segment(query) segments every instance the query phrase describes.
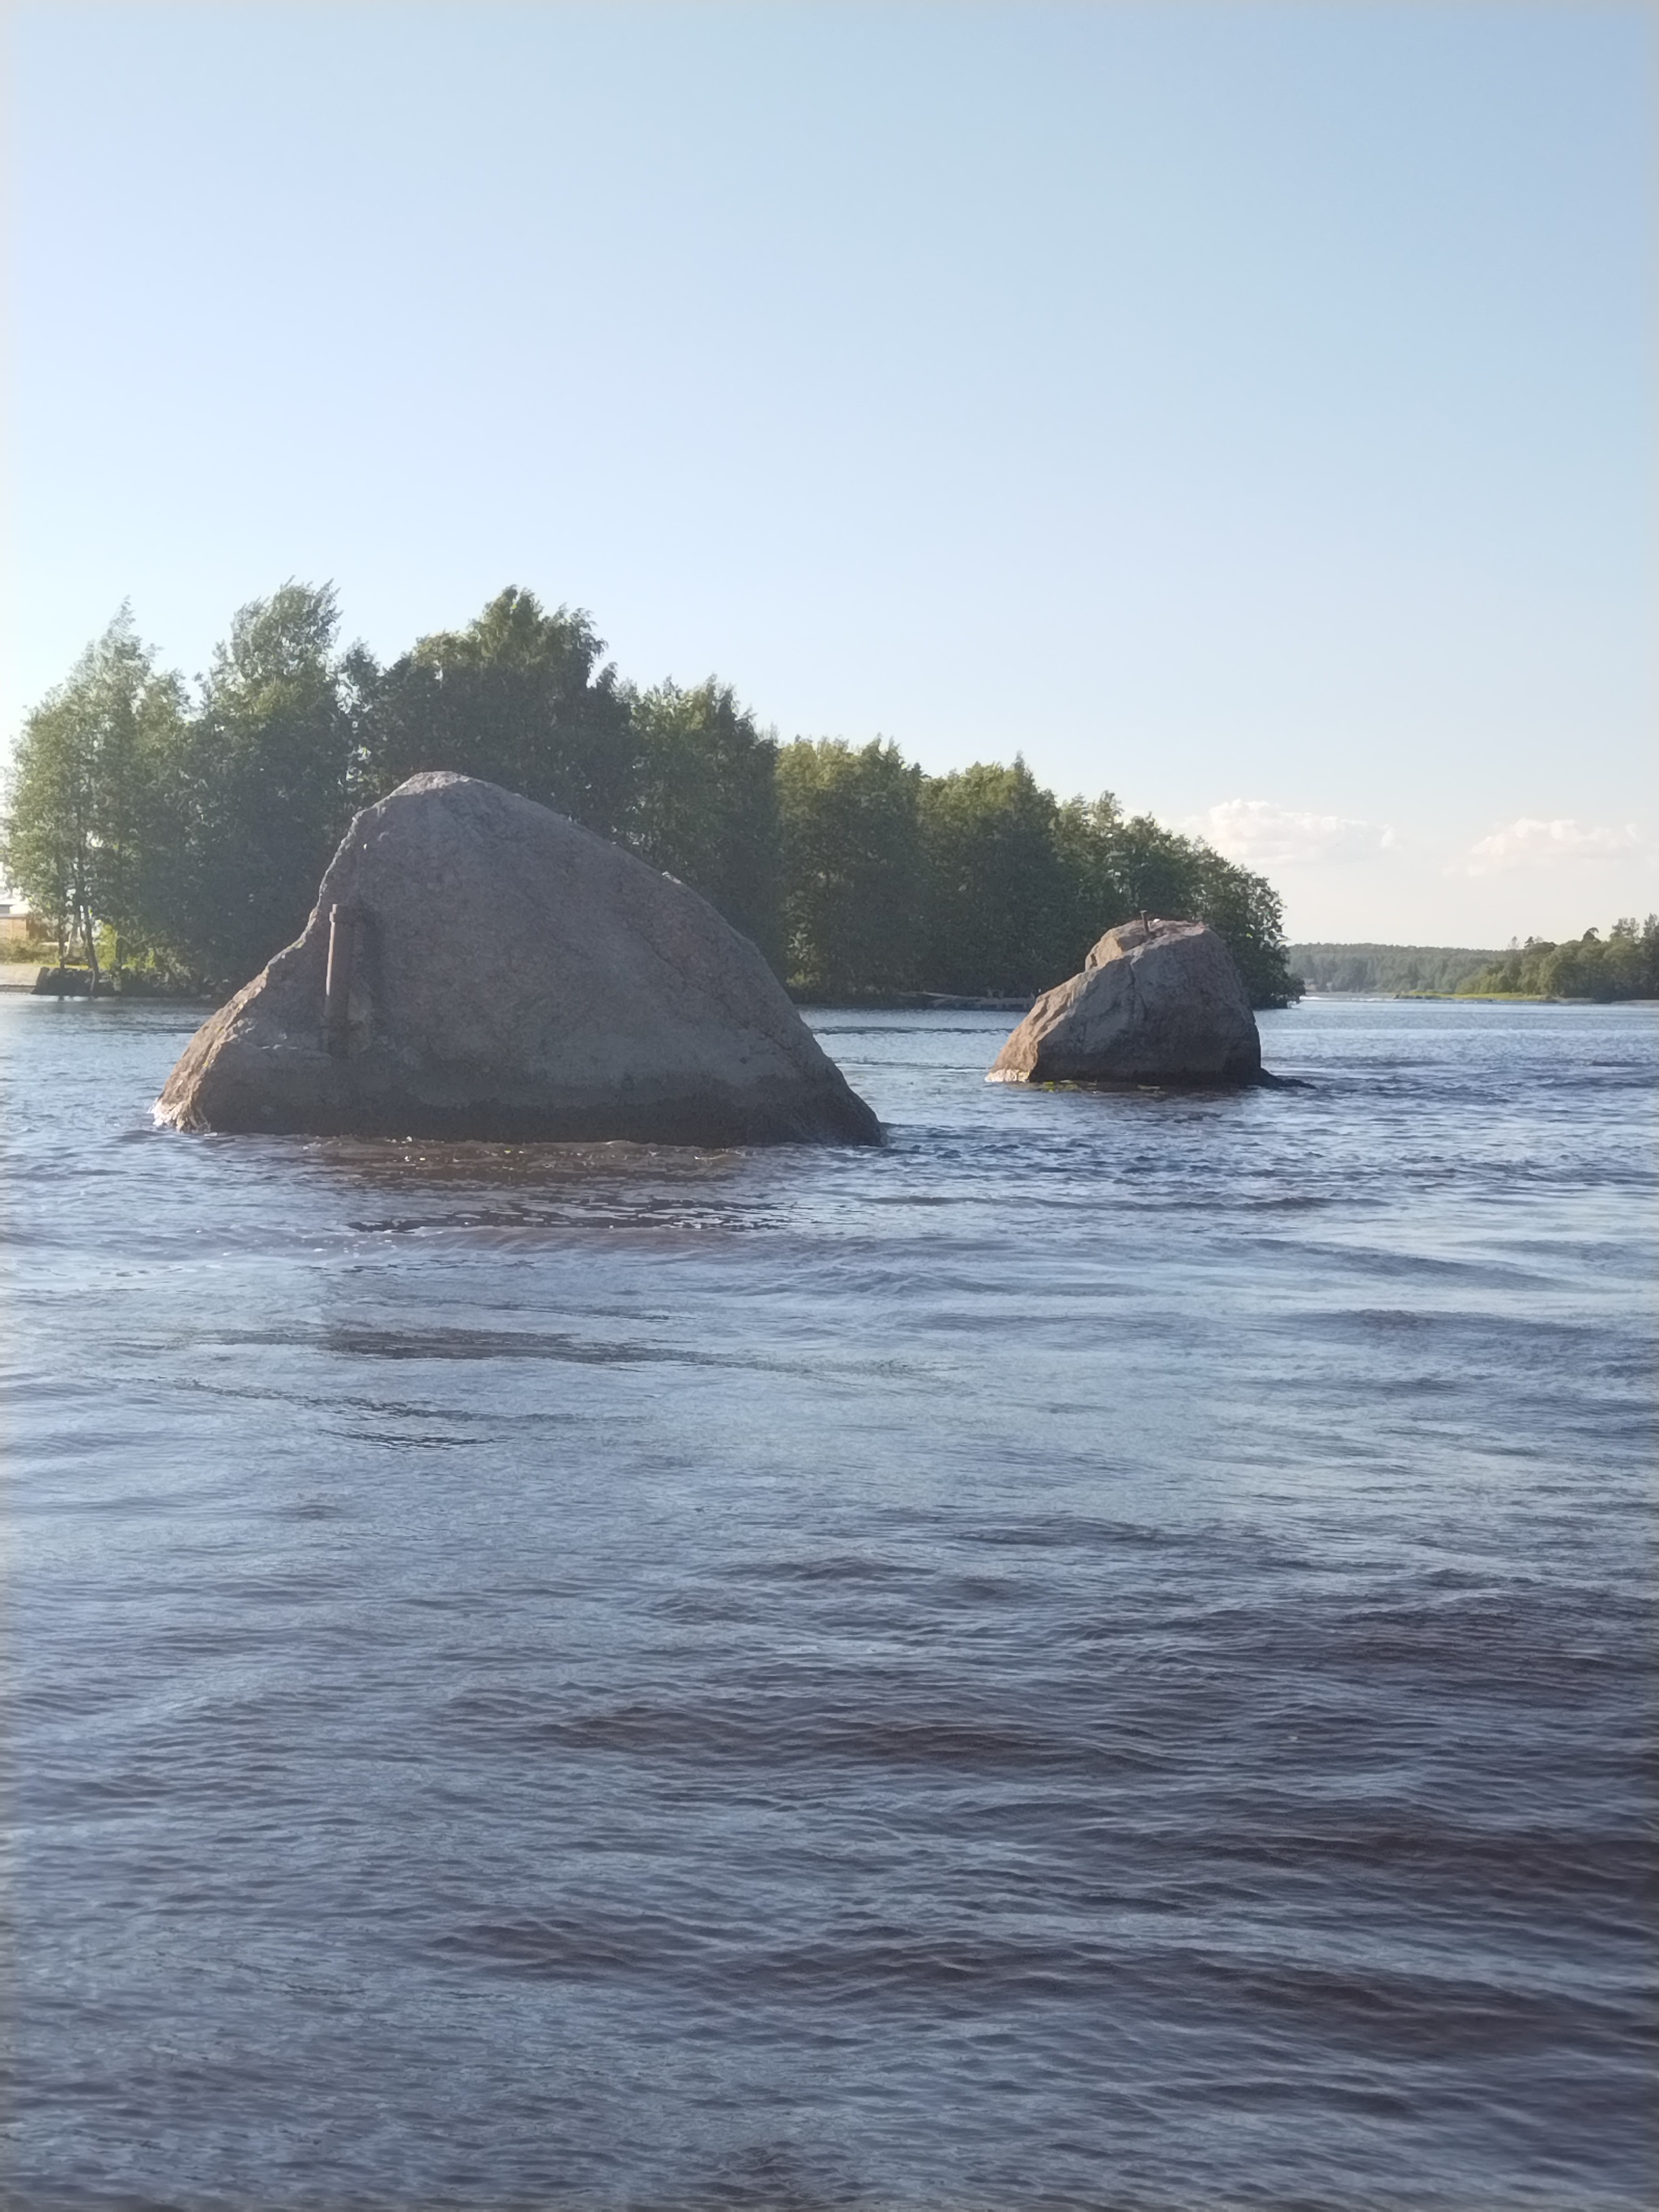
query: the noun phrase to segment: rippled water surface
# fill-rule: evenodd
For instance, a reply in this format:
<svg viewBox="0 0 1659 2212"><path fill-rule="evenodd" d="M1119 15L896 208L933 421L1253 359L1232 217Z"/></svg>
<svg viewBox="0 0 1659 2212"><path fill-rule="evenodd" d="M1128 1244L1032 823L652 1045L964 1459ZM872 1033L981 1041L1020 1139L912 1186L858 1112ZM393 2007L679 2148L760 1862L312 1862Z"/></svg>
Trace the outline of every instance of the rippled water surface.
<svg viewBox="0 0 1659 2212"><path fill-rule="evenodd" d="M817 1017L825 1042L890 1127L886 1150L712 1154L442 1147L159 1134L147 1110L193 1013L15 1000L0 1006L9 1102L12 1501L21 1993L11 2172L19 2207L367 2208L927 2208L927 2212L1644 2207L1658 2200L1646 2119L1645 1572L1655 1024L1651 1010L1322 1003L1265 1019L1269 1063L1313 1087L1223 1098L1024 1093L981 1081L1006 1023L970 1014Z"/></svg>

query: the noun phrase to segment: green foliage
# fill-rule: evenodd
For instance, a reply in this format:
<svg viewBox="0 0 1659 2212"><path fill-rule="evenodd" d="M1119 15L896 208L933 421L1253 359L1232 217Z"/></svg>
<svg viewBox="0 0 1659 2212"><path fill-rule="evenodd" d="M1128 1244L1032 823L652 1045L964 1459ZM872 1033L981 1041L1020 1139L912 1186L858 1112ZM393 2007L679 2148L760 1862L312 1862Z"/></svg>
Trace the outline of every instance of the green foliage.
<svg viewBox="0 0 1659 2212"><path fill-rule="evenodd" d="M421 770L447 769L491 781L561 811L608 838L625 836L639 797L641 764L631 708L611 665L600 665L604 647L586 614L562 607L546 614L533 593L510 587L499 594L465 630L430 634L368 685L362 770L367 786L378 797Z"/></svg>
<svg viewBox="0 0 1659 2212"><path fill-rule="evenodd" d="M349 821L356 780L356 735L349 668L334 649L339 619L333 589L289 582L270 597L241 607L213 660L198 713L185 724L157 769L156 810L169 853L166 884L150 915L150 941L167 965L213 988L234 987L303 928L320 875Z"/></svg>
<svg viewBox="0 0 1659 2212"><path fill-rule="evenodd" d="M75 950L97 971L101 964L99 923L108 924L115 963L152 928L167 878L166 835L158 800L161 766L183 729L183 690L176 678L155 672L153 653L139 639L125 605L102 636L86 649L68 680L27 717L14 757L0 840L0 866L57 939L60 957Z"/></svg>
<svg viewBox="0 0 1659 2212"><path fill-rule="evenodd" d="M1127 902L1115 865L1123 817L1114 794L1106 792L1092 801L1077 795L1056 808L1054 835L1066 889L1065 940L1060 956L1072 963L1063 973L1075 972L1083 953L1109 927L1139 910Z"/></svg>
<svg viewBox="0 0 1659 2212"><path fill-rule="evenodd" d="M1650 915L1643 923L1626 916L1614 922L1604 940L1593 927L1577 939L1559 943L1531 938L1495 958L1458 988L1463 994L1516 994L1606 1001L1659 998L1659 915Z"/></svg>
<svg viewBox="0 0 1659 2212"><path fill-rule="evenodd" d="M778 872L779 826L778 746L737 703L732 690L712 679L689 690L668 683L630 698L633 746L638 763L636 789L629 822L629 841L642 856L700 892L778 967L783 963Z"/></svg>
<svg viewBox="0 0 1659 2212"><path fill-rule="evenodd" d="M1012 766L981 763L940 778L926 777L880 741L857 751L840 741L800 742L783 749L779 769L790 982L801 996L821 1000L890 996L920 988L968 996L1030 996L1077 972L1089 947L1109 927L1143 911L1207 921L1229 944L1256 1006L1285 1005L1301 993L1285 961L1280 902L1267 881L1144 816L1125 820L1112 794L1059 804L1018 757Z"/></svg>
<svg viewBox="0 0 1659 2212"><path fill-rule="evenodd" d="M1162 827L1150 816L1141 815L1114 826L1109 845L1109 878L1115 893L1115 921L1137 914L1187 915L1195 908L1199 891L1198 847L1193 841Z"/></svg>
<svg viewBox="0 0 1659 2212"><path fill-rule="evenodd" d="M1188 911L1215 929L1229 947L1255 1008L1282 1007L1303 997L1303 983L1287 959L1284 941L1282 900L1265 878L1226 860L1202 844L1194 846L1194 890Z"/></svg>
<svg viewBox="0 0 1659 2212"><path fill-rule="evenodd" d="M1021 757L1010 767L982 763L923 782L921 804L926 916L923 966L931 988L951 993L1004 996L1033 994L1079 967L1083 949L1074 942L1071 889L1057 830L1059 811L1053 795L1038 786Z"/></svg>
<svg viewBox="0 0 1659 2212"><path fill-rule="evenodd" d="M1255 1007L1283 1006L1301 996L1301 983L1285 962L1281 902L1267 879L1224 859L1202 842L1165 829L1147 815L1123 818L1111 793L1090 803L1076 799L1060 811L1060 835L1073 878L1073 942L1090 943L1111 927L1142 913L1202 921L1216 930L1229 947Z"/></svg>
<svg viewBox="0 0 1659 2212"><path fill-rule="evenodd" d="M1457 948L1389 945L1308 944L1288 946L1285 958L1310 991L1362 994L1454 993L1483 966L1501 957L1489 951Z"/></svg>
<svg viewBox="0 0 1659 2212"><path fill-rule="evenodd" d="M570 815L696 888L761 947L801 995L823 1000L891 998L918 991L1024 998L1073 974L1104 930L1140 911L1207 920L1230 945L1257 1005L1282 1004L1299 988L1285 966L1279 901L1267 882L1143 815L1125 819L1111 795L1058 803L1018 758L927 778L889 742L798 741L780 748L719 681L638 691L618 682L587 616L509 588L465 629L429 635L385 670L360 647L342 653L333 589L293 582L239 611L191 712L178 678L157 672L124 612L28 720L18 747L3 856L10 876L68 944L213 990L236 987L302 929L320 876L353 813L420 770L443 769L487 778Z"/></svg>
<svg viewBox="0 0 1659 2212"><path fill-rule="evenodd" d="M782 748L776 765L787 975L801 994L817 1000L842 1001L904 993L918 987L921 910L921 770L906 763L896 746L877 738L858 750L840 740L799 740Z"/></svg>

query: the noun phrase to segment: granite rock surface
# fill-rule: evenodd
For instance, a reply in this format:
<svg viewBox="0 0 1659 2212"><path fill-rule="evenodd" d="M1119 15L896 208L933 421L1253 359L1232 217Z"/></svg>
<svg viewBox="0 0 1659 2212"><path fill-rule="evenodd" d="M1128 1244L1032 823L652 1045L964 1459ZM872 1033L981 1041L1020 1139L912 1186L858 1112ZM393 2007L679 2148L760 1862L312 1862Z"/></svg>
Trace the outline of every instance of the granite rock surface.
<svg viewBox="0 0 1659 2212"><path fill-rule="evenodd" d="M1259 1033L1243 981L1224 941L1204 923L1152 918L1121 925L1103 936L1090 952L1082 971L1043 995L1010 1036L988 1073L993 1081L1217 1085L1243 1085L1262 1080Z"/></svg>
<svg viewBox="0 0 1659 2212"><path fill-rule="evenodd" d="M327 870L305 932L203 1026L178 1061L157 1103L157 1119L183 1129L529 1140L631 1140L673 1144L878 1143L880 1124L820 1048L758 951L696 893L567 818L488 782L442 772L418 775L356 818Z"/></svg>

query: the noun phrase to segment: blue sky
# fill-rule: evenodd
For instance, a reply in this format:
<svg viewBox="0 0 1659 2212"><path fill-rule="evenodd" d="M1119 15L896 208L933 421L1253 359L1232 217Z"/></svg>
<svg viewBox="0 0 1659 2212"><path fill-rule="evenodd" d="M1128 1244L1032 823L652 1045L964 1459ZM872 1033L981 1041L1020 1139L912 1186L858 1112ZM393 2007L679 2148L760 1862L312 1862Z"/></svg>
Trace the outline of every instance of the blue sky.
<svg viewBox="0 0 1659 2212"><path fill-rule="evenodd" d="M890 736L932 769L1020 751L1060 791L1109 789L1261 865L1285 891L1292 935L1491 944L1657 907L1654 15L1637 4L75 4L15 5L9 19L10 567L6 729L126 598L169 663L199 670L234 607L292 575L337 581L349 630L387 655L514 582L591 611L623 672L643 681L720 672L782 735Z"/></svg>

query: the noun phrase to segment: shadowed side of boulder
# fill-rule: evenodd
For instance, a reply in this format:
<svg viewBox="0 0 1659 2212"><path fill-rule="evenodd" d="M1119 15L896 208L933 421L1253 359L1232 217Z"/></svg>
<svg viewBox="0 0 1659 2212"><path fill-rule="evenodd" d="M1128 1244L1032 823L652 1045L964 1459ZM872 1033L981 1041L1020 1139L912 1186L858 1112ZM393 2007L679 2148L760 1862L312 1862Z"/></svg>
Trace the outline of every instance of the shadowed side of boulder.
<svg viewBox="0 0 1659 2212"><path fill-rule="evenodd" d="M822 1050L760 954L696 893L564 817L487 782L443 773L417 775L356 817L327 871L305 932L197 1032L157 1101L157 1118L180 1129L494 1139L729 1144L879 1142L879 1123Z"/></svg>
<svg viewBox="0 0 1659 2212"><path fill-rule="evenodd" d="M1224 942L1202 923L1155 919L1126 924L1109 933L1093 947L1081 972L1043 995L1010 1036L988 1073L989 1081L1035 1083L1164 1083L1183 1085L1245 1085L1262 1080L1259 1034L1243 981Z"/></svg>

